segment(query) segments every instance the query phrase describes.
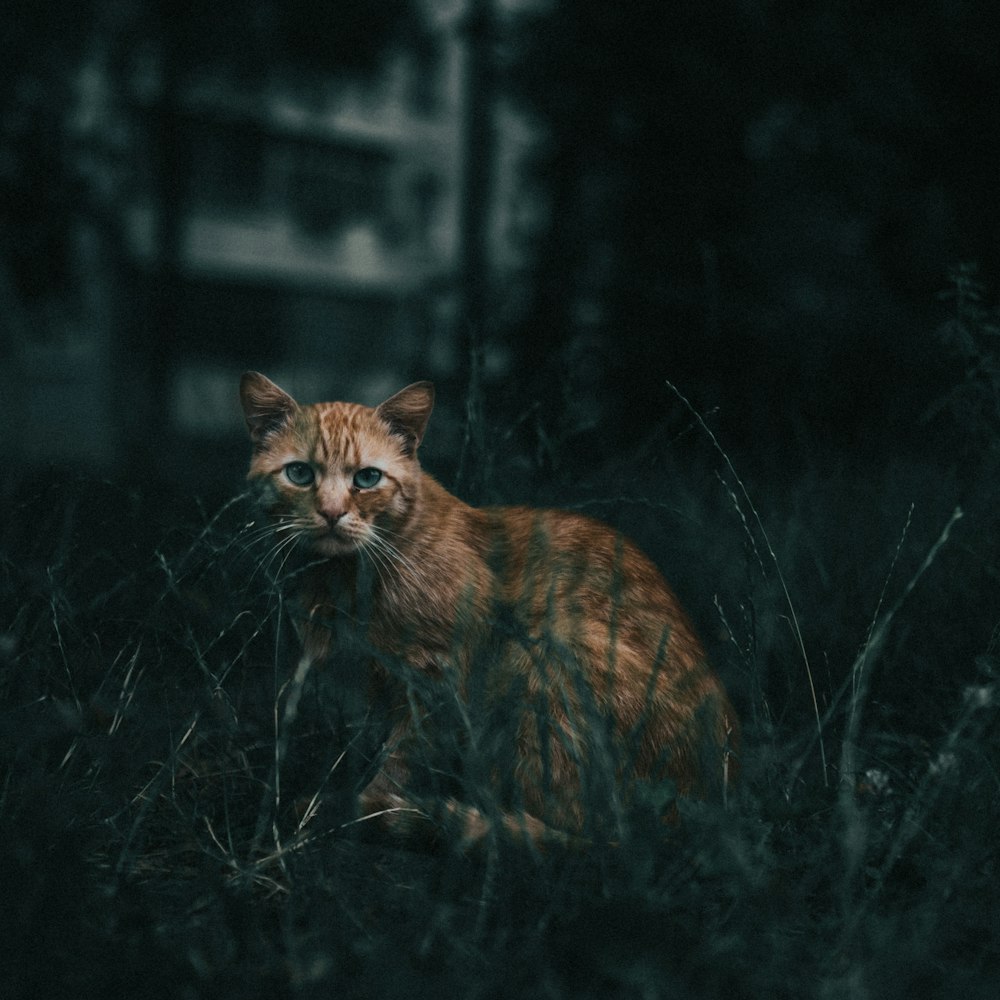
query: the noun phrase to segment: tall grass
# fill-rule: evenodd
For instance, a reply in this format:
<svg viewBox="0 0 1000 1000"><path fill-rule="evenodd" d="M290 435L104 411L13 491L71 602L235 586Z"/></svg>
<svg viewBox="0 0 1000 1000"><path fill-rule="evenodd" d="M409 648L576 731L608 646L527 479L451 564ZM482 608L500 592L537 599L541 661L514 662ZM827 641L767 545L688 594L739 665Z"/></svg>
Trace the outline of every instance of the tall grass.
<svg viewBox="0 0 1000 1000"><path fill-rule="evenodd" d="M860 511L823 478L806 476L784 497L759 499L721 447L723 485L663 465L629 498L593 489L584 497L644 543L685 595L701 593L697 616L746 722L741 784L726 806L680 802L681 822L665 833L657 818L671 790L649 788L630 815L625 846L534 851L497 837L475 856L461 853L446 831L425 851L398 846L355 818L354 797L376 767L381 732L363 697L363 665L349 644L323 669L301 663L279 579L297 571L269 553L243 497L204 515L188 507L157 509L145 498L103 483L24 484L11 490L0 553L0 820L3 848L0 993L7 998L116 995L128 991L162 997L756 997L994 996L1000 965L1000 908L995 894L1000 798L997 741L997 608L978 581L994 575L994 550L971 546L975 517L902 515L895 531L879 536L873 498ZM468 758L448 771L437 756L429 793L455 793L496 809L492 785ZM453 758L474 756L477 723L452 712ZM965 642L956 641L956 608L966 609Z"/></svg>

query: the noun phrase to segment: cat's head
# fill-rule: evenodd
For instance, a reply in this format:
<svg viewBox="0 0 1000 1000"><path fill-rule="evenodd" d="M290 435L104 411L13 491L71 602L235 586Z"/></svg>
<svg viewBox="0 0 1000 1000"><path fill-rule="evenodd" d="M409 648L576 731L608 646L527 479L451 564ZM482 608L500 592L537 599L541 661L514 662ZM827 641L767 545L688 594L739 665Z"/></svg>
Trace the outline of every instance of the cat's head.
<svg viewBox="0 0 1000 1000"><path fill-rule="evenodd" d="M341 402L301 405L261 373L247 372L241 378L240 397L253 448L248 478L265 510L277 521L276 530L306 541L314 552L328 556L346 555L366 547L378 548L393 544L394 535L412 515L419 497L420 470L416 455L433 407L434 391L431 382L415 382L375 408Z"/></svg>

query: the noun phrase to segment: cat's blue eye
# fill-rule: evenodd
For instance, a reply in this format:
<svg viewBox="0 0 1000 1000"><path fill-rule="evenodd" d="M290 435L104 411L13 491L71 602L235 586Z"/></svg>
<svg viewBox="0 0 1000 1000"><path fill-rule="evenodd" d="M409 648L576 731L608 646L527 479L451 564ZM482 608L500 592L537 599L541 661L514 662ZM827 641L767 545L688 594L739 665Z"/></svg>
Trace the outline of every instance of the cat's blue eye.
<svg viewBox="0 0 1000 1000"><path fill-rule="evenodd" d="M382 477L382 472L375 468L369 467L358 470L355 474L353 478L354 485L361 489L368 489L373 487L378 484Z"/></svg>
<svg viewBox="0 0 1000 1000"><path fill-rule="evenodd" d="M303 487L310 485L314 482L315 476L314 470L308 463L302 462L289 462L284 467L284 472L287 479L294 485Z"/></svg>

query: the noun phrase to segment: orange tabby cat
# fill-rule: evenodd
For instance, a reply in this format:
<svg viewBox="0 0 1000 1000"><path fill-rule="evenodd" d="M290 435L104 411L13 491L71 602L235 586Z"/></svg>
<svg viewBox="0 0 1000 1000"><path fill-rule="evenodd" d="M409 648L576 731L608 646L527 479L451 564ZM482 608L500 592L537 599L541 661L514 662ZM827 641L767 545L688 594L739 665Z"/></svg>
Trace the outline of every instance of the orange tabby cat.
<svg viewBox="0 0 1000 1000"><path fill-rule="evenodd" d="M248 478L281 538L294 538L312 557L299 579L304 657L322 662L359 630L370 667L368 700L385 711L391 731L379 771L359 796L360 811L407 835L431 818L454 820L467 840L476 841L496 826L540 841L612 831L637 784L671 780L679 794L722 794L734 771L738 719L683 610L652 562L619 532L580 514L520 507L472 508L450 494L420 467L416 454L434 405L432 384L413 383L375 408L340 402L302 406L260 373L248 372L241 380L241 400L254 448ZM420 780L451 772L460 792L419 793ZM446 759L458 747L462 761Z"/></svg>

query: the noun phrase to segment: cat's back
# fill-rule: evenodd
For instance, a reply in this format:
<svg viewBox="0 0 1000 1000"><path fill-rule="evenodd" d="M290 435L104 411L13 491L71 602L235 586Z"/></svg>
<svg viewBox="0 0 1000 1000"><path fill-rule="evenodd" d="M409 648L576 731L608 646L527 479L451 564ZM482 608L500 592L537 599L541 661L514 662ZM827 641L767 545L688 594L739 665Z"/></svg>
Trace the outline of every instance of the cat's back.
<svg viewBox="0 0 1000 1000"><path fill-rule="evenodd" d="M651 559L625 535L605 523L578 512L517 506L484 508L485 557L501 582L506 599L522 605L529 594L551 609L553 602L565 611L573 610L604 623L613 612L621 623L636 626L644 624L657 632L669 624L680 641L697 643L692 628L678 600Z"/></svg>

